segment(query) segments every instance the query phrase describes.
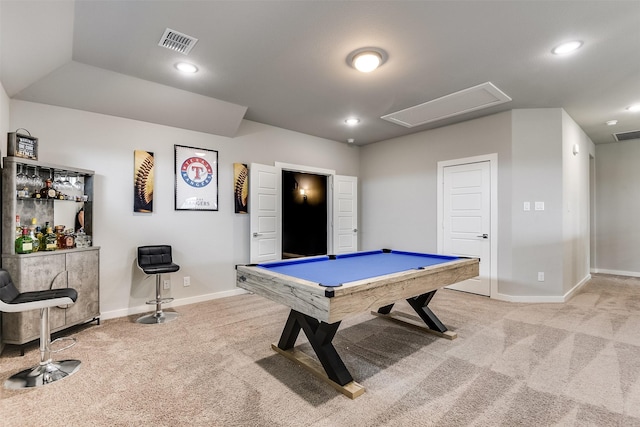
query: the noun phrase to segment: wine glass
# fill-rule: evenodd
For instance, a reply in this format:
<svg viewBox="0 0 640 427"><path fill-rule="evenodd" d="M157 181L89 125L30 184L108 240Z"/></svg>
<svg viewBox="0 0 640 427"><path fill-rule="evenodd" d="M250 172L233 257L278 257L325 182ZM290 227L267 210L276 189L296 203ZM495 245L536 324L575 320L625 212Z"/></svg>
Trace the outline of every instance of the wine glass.
<svg viewBox="0 0 640 427"><path fill-rule="evenodd" d="M37 166L34 167L33 175L30 176L29 181L32 186L35 190L42 188L44 184L44 182L38 170Z"/></svg>
<svg viewBox="0 0 640 427"><path fill-rule="evenodd" d="M62 187L62 183L61 172L59 171L53 170L54 179L53 180L52 184L53 188L57 191L61 191Z"/></svg>
<svg viewBox="0 0 640 427"><path fill-rule="evenodd" d="M72 185L74 189L78 190L81 193L85 192L84 191L84 182L82 181L79 173L76 173L75 181L74 181Z"/></svg>
<svg viewBox="0 0 640 427"><path fill-rule="evenodd" d="M24 191L29 184L29 175L24 173L22 164L18 164L18 172L16 176L16 188L18 191L18 197L27 197L28 191Z"/></svg>
<svg viewBox="0 0 640 427"><path fill-rule="evenodd" d="M64 171L64 175L63 176L61 171L61 180L60 184L62 188L68 190L72 188L72 185L68 177L68 172L66 171Z"/></svg>

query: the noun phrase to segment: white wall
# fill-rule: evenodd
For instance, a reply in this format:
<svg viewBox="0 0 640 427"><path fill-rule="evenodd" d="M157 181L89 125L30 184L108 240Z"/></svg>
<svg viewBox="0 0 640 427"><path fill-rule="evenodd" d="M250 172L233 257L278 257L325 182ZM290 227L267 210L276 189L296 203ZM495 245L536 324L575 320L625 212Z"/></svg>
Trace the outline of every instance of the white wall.
<svg viewBox="0 0 640 427"><path fill-rule="evenodd" d="M591 223L590 224L591 213L590 186L591 158L595 157L595 145L573 119L563 110L562 114L563 144L562 148L563 168L563 230L564 256L563 295L571 291L571 286L584 282L590 277ZM574 154L574 147L577 147L578 154Z"/></svg>
<svg viewBox="0 0 640 427"><path fill-rule="evenodd" d="M562 295L563 264L562 197L563 174L562 143L562 120L561 109L523 109L513 111L513 192L512 219L513 239L512 243L513 259L513 278L501 288L507 295L534 295L539 296L552 295L557 296ZM534 210L535 202L544 202L544 211ZM526 200L531 203L531 211L523 211L523 204ZM538 272L544 272L545 282L538 281Z"/></svg>
<svg viewBox="0 0 640 427"><path fill-rule="evenodd" d="M361 249L391 248L432 252L437 251L437 162L494 153L498 153L498 237L498 275L504 284L511 275L511 137L511 111L365 146L361 150L361 235Z"/></svg>
<svg viewBox="0 0 640 427"><path fill-rule="evenodd" d="M437 162L492 153L498 153L498 293L495 297L519 301L560 301L589 274L588 256L589 252L589 188L588 153L593 151L593 144L562 109L525 109L503 113L366 146L361 149L361 236L362 250L386 247L428 251L437 251L437 220ZM575 143L582 145L582 156L576 159L563 157L563 152ZM534 211L535 201L545 202L545 211ZM525 212L522 205L526 201L530 202L533 210ZM538 272L545 272L545 282L538 281Z"/></svg>
<svg viewBox="0 0 640 427"><path fill-rule="evenodd" d="M153 295L154 280L144 278L135 265L136 247L147 244L167 243L173 246L175 261L182 266L179 272L171 275L172 282L171 295L182 303L192 302L236 292L234 264L249 262L249 219L247 215L234 214L232 188L233 162L272 164L276 161L335 170L337 174L359 176L359 147L352 146L244 120L237 136L230 138L87 112L21 101L11 100L11 128L24 127L39 139L39 160L51 163L95 170L94 245L101 247L101 310L105 319L150 309L143 303ZM212 149L219 151L219 212L174 211L174 144ZM154 214L133 214L133 151L137 149L155 152ZM191 287L182 287L183 276L191 276Z"/></svg>
<svg viewBox="0 0 640 427"><path fill-rule="evenodd" d="M596 263L594 270L598 272L636 276L640 276L640 205L640 143L634 140L607 144L597 144L596 149L596 213Z"/></svg>

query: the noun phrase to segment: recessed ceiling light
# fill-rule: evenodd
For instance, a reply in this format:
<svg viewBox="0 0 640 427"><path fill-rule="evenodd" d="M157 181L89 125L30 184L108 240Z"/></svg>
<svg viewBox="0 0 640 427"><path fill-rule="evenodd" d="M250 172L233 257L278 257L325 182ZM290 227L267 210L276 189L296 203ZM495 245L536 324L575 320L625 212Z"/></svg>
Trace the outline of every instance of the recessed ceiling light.
<svg viewBox="0 0 640 427"><path fill-rule="evenodd" d="M358 49L350 53L347 58L347 63L351 66L359 71L366 73L373 71L386 62L388 56L385 51L379 48L369 47Z"/></svg>
<svg viewBox="0 0 640 427"><path fill-rule="evenodd" d="M552 49L552 53L558 55L565 55L573 52L578 49L583 45L583 41L571 41L569 42L563 43L559 45Z"/></svg>
<svg viewBox="0 0 640 427"><path fill-rule="evenodd" d="M195 73L199 70L198 69L195 65L188 63L184 62L180 62L175 64L176 69L183 72L188 73Z"/></svg>
<svg viewBox="0 0 640 427"><path fill-rule="evenodd" d="M357 124L361 121L360 120L359 118L349 118L345 120L345 123L348 125L352 125L352 126Z"/></svg>
<svg viewBox="0 0 640 427"><path fill-rule="evenodd" d="M640 104L633 104L635 105L628 106L626 109L631 112L640 112Z"/></svg>
<svg viewBox="0 0 640 427"><path fill-rule="evenodd" d="M610 120L605 123L609 126L613 126L617 124L618 122L618 120Z"/></svg>

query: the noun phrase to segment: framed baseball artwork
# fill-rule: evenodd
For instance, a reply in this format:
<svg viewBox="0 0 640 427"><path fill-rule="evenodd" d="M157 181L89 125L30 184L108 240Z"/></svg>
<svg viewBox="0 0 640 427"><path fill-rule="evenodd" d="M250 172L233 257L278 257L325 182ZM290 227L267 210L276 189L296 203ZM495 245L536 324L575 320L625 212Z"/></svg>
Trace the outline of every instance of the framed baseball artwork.
<svg viewBox="0 0 640 427"><path fill-rule="evenodd" d="M134 150L134 193L133 208L134 212L143 213L149 213L153 212L154 171L154 153L141 150Z"/></svg>
<svg viewBox="0 0 640 427"><path fill-rule="evenodd" d="M248 193L249 189L248 174L248 169L247 164L239 163L233 163L234 177L234 212L237 213L244 214L248 213Z"/></svg>
<svg viewBox="0 0 640 427"><path fill-rule="evenodd" d="M174 145L175 151L175 210L218 211L218 151L178 145Z"/></svg>

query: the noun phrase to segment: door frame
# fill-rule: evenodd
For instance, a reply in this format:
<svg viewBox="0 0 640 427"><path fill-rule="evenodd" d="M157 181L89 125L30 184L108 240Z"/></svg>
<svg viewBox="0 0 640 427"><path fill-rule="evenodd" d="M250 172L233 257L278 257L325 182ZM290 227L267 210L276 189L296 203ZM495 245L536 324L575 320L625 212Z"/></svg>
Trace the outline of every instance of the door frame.
<svg viewBox="0 0 640 427"><path fill-rule="evenodd" d="M497 258L498 250L498 156L496 152L491 154L441 161L437 162L437 249L440 254L444 246L444 168L447 167L488 161L490 166L490 190L491 194L490 201L490 224L491 228L490 249L491 257L489 269L490 273L490 298L495 298L498 294L498 281L497 270L498 262Z"/></svg>
<svg viewBox="0 0 640 427"><path fill-rule="evenodd" d="M336 174L335 170L321 168L287 163L279 162L274 162L274 166L279 170L280 180L282 180L282 170L327 176L327 228L326 232L327 238L327 253L333 253L333 228L332 224L333 200L333 189L329 182Z"/></svg>

